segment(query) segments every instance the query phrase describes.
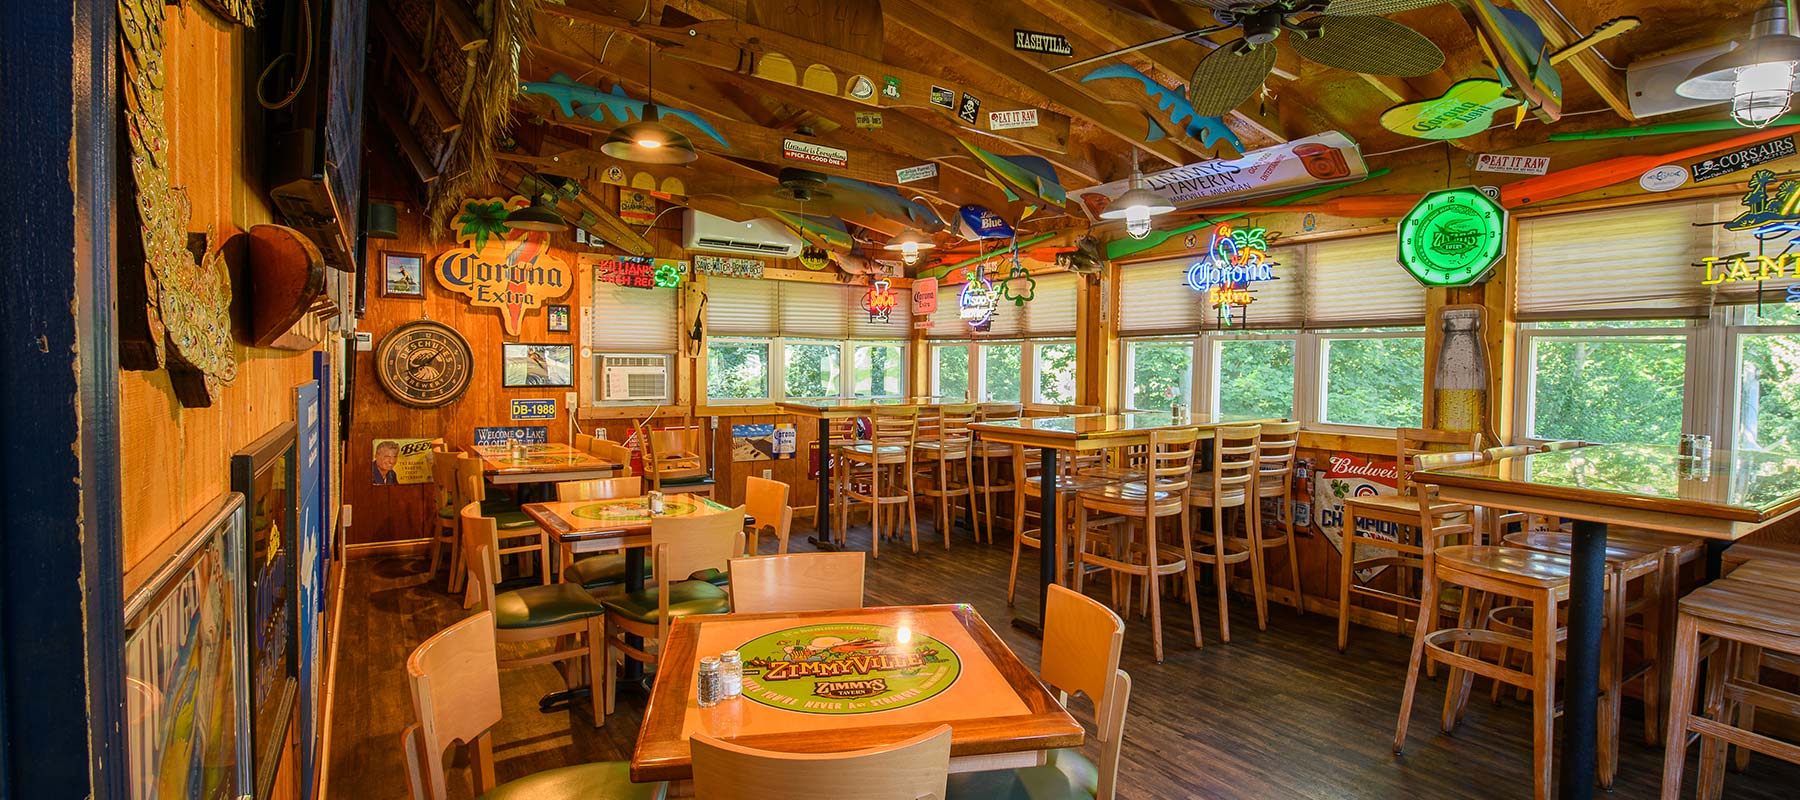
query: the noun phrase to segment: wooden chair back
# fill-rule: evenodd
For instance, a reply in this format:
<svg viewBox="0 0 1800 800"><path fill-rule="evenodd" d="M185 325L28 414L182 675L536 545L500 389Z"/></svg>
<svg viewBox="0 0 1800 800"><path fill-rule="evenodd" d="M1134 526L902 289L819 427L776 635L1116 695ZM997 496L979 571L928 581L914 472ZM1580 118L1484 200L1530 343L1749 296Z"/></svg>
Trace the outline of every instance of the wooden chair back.
<svg viewBox="0 0 1800 800"><path fill-rule="evenodd" d="M756 750L695 733L690 740L695 796L712 800L766 800L775 796L788 800L838 800L851 794L859 800L912 800L945 798L951 739L951 726L944 725L891 745L861 750L829 753L793 753Z"/></svg>
<svg viewBox="0 0 1800 800"><path fill-rule="evenodd" d="M465 454L459 454L455 460L456 484L464 493L456 499L456 505L459 509L468 503L485 501L485 478L482 460Z"/></svg>
<svg viewBox="0 0 1800 800"><path fill-rule="evenodd" d="M1130 689L1129 675L1118 667L1125 627L1121 618L1102 603L1060 585L1050 585L1045 607L1041 675L1043 681L1061 694L1060 700L1066 705L1069 697L1084 693L1094 705L1101 753L1096 800L1106 800L1114 796Z"/></svg>
<svg viewBox="0 0 1800 800"><path fill-rule="evenodd" d="M1295 467L1298 448L1298 434L1302 424L1298 422L1262 423L1259 444L1260 473L1263 479L1278 478L1290 478Z"/></svg>
<svg viewBox="0 0 1800 800"><path fill-rule="evenodd" d="M595 455L608 461L619 465L615 471L615 477L631 476L633 472L632 467L632 451L620 443L603 439L594 439L591 446L591 452Z"/></svg>
<svg viewBox="0 0 1800 800"><path fill-rule="evenodd" d="M765 533L775 536L777 544L777 553L787 554L793 511L789 504L790 488L787 483L748 475L745 480L745 507L747 514L754 519L750 524L750 555L758 555L759 537Z"/></svg>
<svg viewBox="0 0 1800 800"><path fill-rule="evenodd" d="M1446 506L1435 502L1436 486L1422 484L1415 488L1422 499L1419 503L1421 536L1420 545L1428 559L1436 548L1445 544L1444 540L1455 537L1472 541L1478 525L1472 506L1461 504ZM1414 469L1419 470L1432 470L1485 463L1490 459L1486 453L1478 451L1421 452L1414 457Z"/></svg>
<svg viewBox="0 0 1800 800"><path fill-rule="evenodd" d="M744 551L744 535L742 530L744 506L727 511L708 515L676 517L661 516L653 519L651 533L653 562L660 610L658 617L658 642L666 642L670 617L668 605L671 585L696 572L709 569L730 570L730 560Z"/></svg>
<svg viewBox="0 0 1800 800"><path fill-rule="evenodd" d="M1398 428L1396 432L1397 487L1399 495L1409 495L1415 493L1410 478L1414 465L1414 458L1422 453L1479 450L1481 445L1481 434L1477 432L1453 432L1419 428Z"/></svg>
<svg viewBox="0 0 1800 800"><path fill-rule="evenodd" d="M591 453L593 449L594 436L584 433L576 433L573 446L577 450L586 453Z"/></svg>
<svg viewBox="0 0 1800 800"><path fill-rule="evenodd" d="M855 443L861 439L858 427L859 419L855 417L828 419L829 446L847 445Z"/></svg>
<svg viewBox="0 0 1800 800"><path fill-rule="evenodd" d="M1143 464L1147 482L1145 519L1153 519L1159 502L1156 497L1157 492L1169 492L1173 497L1160 501L1164 506L1179 502L1179 508L1185 509L1193 476L1194 461L1200 435L1198 429L1185 429L1152 431L1149 444L1143 454Z"/></svg>
<svg viewBox="0 0 1800 800"><path fill-rule="evenodd" d="M687 425L651 431L647 426L639 429L639 438L643 448L643 461L645 476L649 478L653 488L661 489L662 481L707 474L704 449L701 439L701 426Z"/></svg>
<svg viewBox="0 0 1800 800"><path fill-rule="evenodd" d="M499 563L498 544L498 528L495 519L481 515L479 504L471 503L462 508L460 514L462 531L463 553L465 557L468 585L476 598L480 609L493 610L495 601L495 586L499 581L501 572Z"/></svg>
<svg viewBox="0 0 1800 800"><path fill-rule="evenodd" d="M801 553L747 558L733 558L730 562L730 588L733 613L800 612L863 608L865 560L862 551Z"/></svg>
<svg viewBox="0 0 1800 800"><path fill-rule="evenodd" d="M983 403L978 405L977 412L978 418L982 421L1020 419L1023 414L1023 405L1018 403Z"/></svg>
<svg viewBox="0 0 1800 800"><path fill-rule="evenodd" d="M1254 483L1258 478L1261 469L1260 450L1261 426L1257 425L1217 427L1214 432L1212 468L1213 496L1216 502L1222 502L1227 491L1242 489L1250 498L1245 502L1254 502Z"/></svg>
<svg viewBox="0 0 1800 800"><path fill-rule="evenodd" d="M477 793L492 789L495 783L489 731L502 717L494 617L491 611L485 610L445 628L415 648L405 662L416 720L404 736L413 800L442 800L447 797L445 751L457 741L469 745Z"/></svg>
<svg viewBox="0 0 1800 800"><path fill-rule="evenodd" d="M888 406L880 406L875 408L871 415L871 442L877 446L900 446L910 449L915 444L920 413L918 407Z"/></svg>
<svg viewBox="0 0 1800 800"><path fill-rule="evenodd" d="M459 508L457 501L458 482L457 480L458 456L446 451L434 451L432 457L433 478L437 490L438 508Z"/></svg>
<svg viewBox="0 0 1800 800"><path fill-rule="evenodd" d="M642 477L630 476L561 482L556 484L558 500L564 502L583 500L599 500L634 497L645 495Z"/></svg>
<svg viewBox="0 0 1800 800"><path fill-rule="evenodd" d="M940 460L955 460L968 457L973 443L973 433L968 426L975 421L976 408L975 404L941 405L938 416L938 426L934 440L940 444L938 455Z"/></svg>

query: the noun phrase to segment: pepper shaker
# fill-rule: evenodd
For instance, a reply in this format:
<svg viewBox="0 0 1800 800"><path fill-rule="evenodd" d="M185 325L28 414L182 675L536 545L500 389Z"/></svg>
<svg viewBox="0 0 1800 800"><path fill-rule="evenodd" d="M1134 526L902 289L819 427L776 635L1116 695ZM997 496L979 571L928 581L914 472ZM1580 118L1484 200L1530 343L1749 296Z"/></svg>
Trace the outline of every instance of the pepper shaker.
<svg viewBox="0 0 1800 800"><path fill-rule="evenodd" d="M718 657L708 657L700 658L698 669L697 692L698 705L703 708L716 706L723 697L724 680L721 662Z"/></svg>

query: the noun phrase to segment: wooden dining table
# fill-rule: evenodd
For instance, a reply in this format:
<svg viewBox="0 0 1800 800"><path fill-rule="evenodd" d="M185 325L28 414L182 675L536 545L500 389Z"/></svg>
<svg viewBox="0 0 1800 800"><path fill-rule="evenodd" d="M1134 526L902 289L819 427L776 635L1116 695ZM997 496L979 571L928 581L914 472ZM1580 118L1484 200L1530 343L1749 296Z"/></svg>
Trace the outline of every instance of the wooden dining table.
<svg viewBox="0 0 1800 800"><path fill-rule="evenodd" d="M1198 429L1203 440L1210 440L1218 427L1282 421L1276 417L1208 413L1175 415L1165 412L1129 412L1125 413L1011 419L972 423L969 427L984 441L1013 445L1015 458L1024 458L1024 447L1039 447L1042 480L1040 518L1052 522L1041 526L1039 567L1038 622L1015 616L1013 626L1041 636L1041 622L1049 585L1056 582L1061 522L1057 500L1057 469L1060 452L1079 453L1147 444L1154 431Z"/></svg>
<svg viewBox="0 0 1800 800"><path fill-rule="evenodd" d="M1414 483L1436 485L1443 500L1573 520L1566 678L1561 684L1564 715L1558 796L1586 800L1594 795L1596 764L1598 673L1600 659L1605 557L1609 524L1703 537L1709 542L1708 578L1717 578L1722 547L1800 511L1800 454L1715 450L1708 461L1681 457L1673 445L1613 444L1544 452L1499 459L1483 464L1413 472Z"/></svg>
<svg viewBox="0 0 1800 800"><path fill-rule="evenodd" d="M573 481L610 477L621 465L563 443L525 444L525 455L514 457L508 445L468 445L467 451L483 461L483 471L490 483L501 485Z"/></svg>
<svg viewBox="0 0 1800 800"><path fill-rule="evenodd" d="M969 604L865 608L827 611L682 617L673 624L630 763L632 781L682 781L692 778L689 738L698 733L752 748L799 753L841 752L894 743L948 723L952 729L950 772L1030 767L1043 764L1047 749L1081 746L1084 730ZM744 662L743 695L706 708L699 707L696 688L698 658L737 649ZM843 787L846 798L857 795L857 787Z"/></svg>
<svg viewBox="0 0 1800 800"><path fill-rule="evenodd" d="M783 413L815 420L820 451L817 485L819 499L815 512L815 533L807 541L822 550L835 551L839 549L833 538L831 516L828 512L831 487L830 426L833 420L868 417L877 406L915 407L924 410L931 410L943 405L966 404L966 400L959 398L921 396L908 398L832 398L784 401L776 405Z"/></svg>

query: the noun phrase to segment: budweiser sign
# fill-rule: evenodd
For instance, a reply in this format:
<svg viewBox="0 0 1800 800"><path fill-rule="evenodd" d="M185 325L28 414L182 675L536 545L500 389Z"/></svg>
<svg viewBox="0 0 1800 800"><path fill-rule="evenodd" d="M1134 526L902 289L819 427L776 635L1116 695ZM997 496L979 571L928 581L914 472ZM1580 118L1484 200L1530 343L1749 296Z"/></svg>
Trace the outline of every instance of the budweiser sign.
<svg viewBox="0 0 1800 800"><path fill-rule="evenodd" d="M1330 468L1327 474L1331 476L1351 476L1369 478L1394 486L1398 481L1398 471L1397 464L1392 462L1376 463L1346 454L1337 454L1330 457Z"/></svg>

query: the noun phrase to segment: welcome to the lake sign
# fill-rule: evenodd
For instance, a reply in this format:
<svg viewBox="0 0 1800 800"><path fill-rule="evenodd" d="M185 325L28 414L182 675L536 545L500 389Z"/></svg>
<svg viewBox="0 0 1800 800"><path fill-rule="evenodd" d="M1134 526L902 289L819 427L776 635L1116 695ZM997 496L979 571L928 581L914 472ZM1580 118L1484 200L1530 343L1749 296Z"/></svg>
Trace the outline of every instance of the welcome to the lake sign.
<svg viewBox="0 0 1800 800"><path fill-rule="evenodd" d="M434 259L432 271L443 288L466 296L470 305L499 309L507 335L520 336L523 314L569 293L573 283L573 273L569 264L550 253L548 232L510 229L505 219L512 210L529 206L529 200L518 196L510 198L468 199L450 226L462 247L442 253Z"/></svg>

